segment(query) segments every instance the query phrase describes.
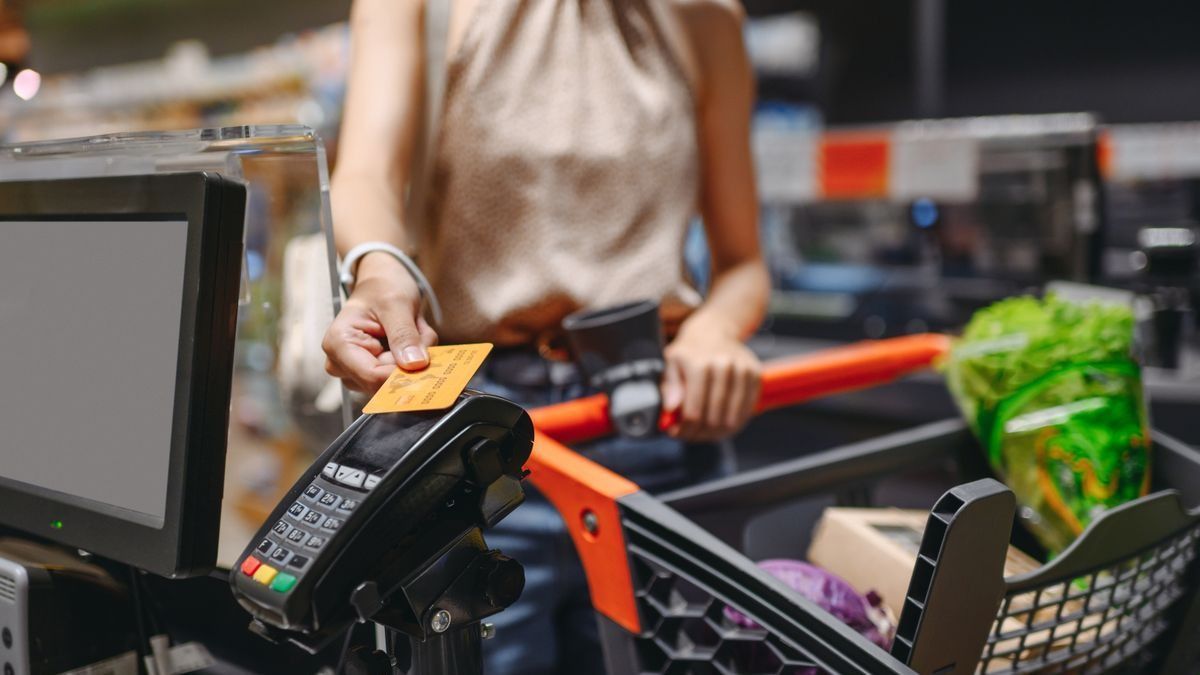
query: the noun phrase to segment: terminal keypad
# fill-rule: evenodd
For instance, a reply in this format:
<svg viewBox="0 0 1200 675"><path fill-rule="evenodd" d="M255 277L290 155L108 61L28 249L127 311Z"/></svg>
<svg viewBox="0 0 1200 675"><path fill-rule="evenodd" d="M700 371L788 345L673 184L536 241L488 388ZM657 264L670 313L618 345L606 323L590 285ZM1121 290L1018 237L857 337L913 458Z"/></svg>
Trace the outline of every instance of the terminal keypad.
<svg viewBox="0 0 1200 675"><path fill-rule="evenodd" d="M323 549L330 538L343 526L345 519L359 506L361 493L368 492L380 482L380 476L367 475L365 481L361 472L340 471L342 480L336 480L339 468L333 465L324 471L302 493L301 498L289 506L286 513L289 517L275 523L271 530L272 537L262 540L254 554L246 558L241 565L241 573L276 592L285 593L292 589L315 555Z"/></svg>

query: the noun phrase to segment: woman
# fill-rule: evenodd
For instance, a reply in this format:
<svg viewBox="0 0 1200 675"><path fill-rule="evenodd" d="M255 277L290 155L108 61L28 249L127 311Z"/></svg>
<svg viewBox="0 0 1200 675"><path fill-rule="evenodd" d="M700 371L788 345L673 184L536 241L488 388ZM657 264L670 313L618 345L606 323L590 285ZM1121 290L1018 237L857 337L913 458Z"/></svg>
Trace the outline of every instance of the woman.
<svg viewBox="0 0 1200 675"><path fill-rule="evenodd" d="M756 193L748 139L754 83L742 40L740 6L731 0L460 0L451 5L446 38L445 90L422 226L405 220L404 197L420 136L426 73L423 19L426 0L356 0L352 14L353 56L333 196L338 250L344 255L368 242L383 242L413 255L446 312L436 331L421 314L422 292L402 253L375 249L354 264L352 293L326 335L327 370L355 391L374 393L396 365L413 371L428 364L426 348L439 339L448 343L491 341L498 347L477 384L531 407L588 392L569 365L555 359L561 319L575 310L646 298L661 300L669 341L663 388L664 407L681 413L668 438L641 444L611 443L586 450L592 457L651 489L666 489L722 470L722 455L713 444L737 431L750 416L759 388L759 363L742 341L759 325L769 286L758 246ZM526 565L528 581L523 599L497 618L498 638L488 643L487 673L527 673L600 670L594 624L581 574L558 516L535 491L488 541ZM712 259L711 287L703 302L685 282L682 249L687 223L697 210L702 214Z"/></svg>

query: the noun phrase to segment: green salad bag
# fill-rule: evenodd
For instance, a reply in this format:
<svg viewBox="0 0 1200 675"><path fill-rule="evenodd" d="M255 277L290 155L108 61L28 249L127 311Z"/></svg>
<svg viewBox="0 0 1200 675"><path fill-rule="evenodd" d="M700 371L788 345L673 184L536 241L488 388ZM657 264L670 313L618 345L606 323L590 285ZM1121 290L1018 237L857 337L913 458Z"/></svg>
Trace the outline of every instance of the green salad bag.
<svg viewBox="0 0 1200 675"><path fill-rule="evenodd" d="M991 467L1009 484L1021 506L1021 517L1051 554L1060 552L1102 511L1148 493L1150 473L1150 436L1139 366L1132 356L1134 320L1131 309L1113 304L1068 302L1049 295L1043 300L1030 297L1009 298L976 313L944 365L951 393L986 451Z"/></svg>

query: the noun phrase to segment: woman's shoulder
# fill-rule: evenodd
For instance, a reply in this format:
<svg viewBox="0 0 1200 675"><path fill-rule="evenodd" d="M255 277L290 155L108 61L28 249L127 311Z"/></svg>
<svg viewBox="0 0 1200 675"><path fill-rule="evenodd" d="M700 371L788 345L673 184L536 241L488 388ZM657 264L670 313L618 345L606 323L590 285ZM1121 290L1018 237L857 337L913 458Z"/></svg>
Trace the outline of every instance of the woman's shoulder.
<svg viewBox="0 0 1200 675"><path fill-rule="evenodd" d="M740 62L745 57L737 58L745 50L742 31L745 18L745 10L739 0L667 0L678 27L689 47L689 69L694 91L705 92L710 81L722 79L713 71L727 68L730 63Z"/></svg>
<svg viewBox="0 0 1200 675"><path fill-rule="evenodd" d="M722 50L729 49L742 49L742 30L745 17L745 10L739 0L668 0L680 27L695 51L702 61L707 57L720 59Z"/></svg>
<svg viewBox="0 0 1200 675"><path fill-rule="evenodd" d="M733 28L740 29L745 17L745 10L739 0L668 0L675 13L680 19L689 33L696 31L727 30Z"/></svg>

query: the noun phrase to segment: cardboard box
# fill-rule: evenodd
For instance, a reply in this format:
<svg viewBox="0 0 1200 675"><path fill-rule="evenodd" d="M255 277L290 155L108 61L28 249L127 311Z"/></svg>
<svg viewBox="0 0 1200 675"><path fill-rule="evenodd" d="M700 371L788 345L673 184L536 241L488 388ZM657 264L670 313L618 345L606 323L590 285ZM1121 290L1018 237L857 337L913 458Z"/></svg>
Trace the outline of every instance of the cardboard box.
<svg viewBox="0 0 1200 675"><path fill-rule="evenodd" d="M808 554L810 562L843 578L862 594L874 590L896 618L900 616L929 512L916 510L847 508L827 508L818 523ZM1059 589L1045 589L1038 595L1032 591L1012 598L1008 607L1010 614L1000 625L1001 641L995 646L998 652L1009 651L1021 645L1018 639L1005 637L1033 626L1034 632L1026 636L1021 650L1022 658L1032 658L1070 646L1072 633L1084 634L1088 641L1105 638L1119 627L1115 618L1102 623L1103 613L1085 613L1083 601L1074 597L1065 601L1063 612L1057 613L1053 604L1063 596ZM1039 562L1018 549L1009 547L1004 574L1009 577L1035 571L1041 566ZM1101 579L1100 588L1112 583L1113 579ZM1003 665L1008 660L999 658L996 663ZM1032 605L1036 596L1040 610Z"/></svg>
<svg viewBox="0 0 1200 675"><path fill-rule="evenodd" d="M896 617L900 616L929 512L918 510L848 508L833 507L826 509L817 525L808 554L810 562L840 576L862 594L874 590ZM1005 568L1005 577L1036 570L1041 564L1017 549L1010 547Z"/></svg>

